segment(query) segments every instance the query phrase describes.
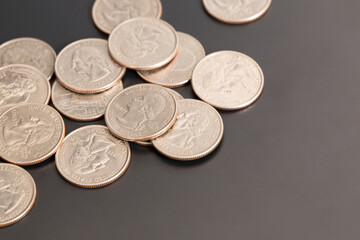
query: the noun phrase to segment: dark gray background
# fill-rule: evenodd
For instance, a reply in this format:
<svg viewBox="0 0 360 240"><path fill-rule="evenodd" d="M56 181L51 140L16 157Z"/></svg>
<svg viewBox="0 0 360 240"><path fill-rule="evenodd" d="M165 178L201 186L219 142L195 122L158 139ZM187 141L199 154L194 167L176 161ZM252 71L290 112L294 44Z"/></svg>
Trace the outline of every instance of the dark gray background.
<svg viewBox="0 0 360 240"><path fill-rule="evenodd" d="M304 240L360 240L360 162L359 155L360 109L359 51L360 37L360 0L274 0L270 10L264 17L253 23L245 25L229 25L218 22L206 14L200 0L163 0L163 18L178 30L191 34L201 41L208 53L220 50L237 50L254 58L263 69L265 77L265 89L259 100L245 111L221 112L225 126L224 140L216 151L202 160L184 163L165 158L152 149L131 144L132 161L128 170L119 180L107 187L96 190L85 190L72 186L61 178L56 169L53 158L41 164L27 168L37 183L38 197L35 206L28 216L18 223L0 230L0 239L134 239L175 240L191 239ZM92 0L0 0L0 43L13 38L30 36L45 40L58 52L68 44L76 40L89 37L107 38L93 24L91 16ZM123 80L126 87L143 81L133 72L128 70ZM65 119L67 133L85 124ZM186 97L196 97L188 85L177 90ZM104 124L102 120L89 123Z"/></svg>

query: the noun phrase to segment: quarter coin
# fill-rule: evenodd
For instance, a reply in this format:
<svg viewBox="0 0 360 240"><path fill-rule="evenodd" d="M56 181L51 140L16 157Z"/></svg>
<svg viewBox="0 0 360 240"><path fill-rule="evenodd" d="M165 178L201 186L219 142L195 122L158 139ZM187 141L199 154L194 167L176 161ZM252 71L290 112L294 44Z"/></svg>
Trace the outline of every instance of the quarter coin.
<svg viewBox="0 0 360 240"><path fill-rule="evenodd" d="M264 78L263 73L259 65L251 58L241 53L232 51L222 51L220 52L212 53L201 60L194 70L192 80L192 86L197 96L201 99L217 108L224 110L234 110L243 108L248 106L256 100L260 95L263 89L264 83Z"/></svg>
<svg viewBox="0 0 360 240"><path fill-rule="evenodd" d="M17 222L24 218L27 214L32 208L35 202L36 196L36 186L34 181L31 175L27 171L20 167L12 164L0 163L0 227L4 227Z"/></svg>
<svg viewBox="0 0 360 240"><path fill-rule="evenodd" d="M163 66L171 61L177 53L179 44L177 33L171 25L162 20L146 17L139 17L130 19L118 25L112 32L109 37L109 49L112 56L118 63L128 68L138 70L147 70L157 68Z"/></svg>
<svg viewBox="0 0 360 240"><path fill-rule="evenodd" d="M102 39L91 38L77 41L70 44L61 51L55 62L55 72L59 82L65 87L72 91L80 93L95 93L104 91L115 85L122 77L125 73L126 69L113 61L109 54L108 50L107 41Z"/></svg>
<svg viewBox="0 0 360 240"><path fill-rule="evenodd" d="M70 133L65 139L55 156L56 165L59 172L67 181L79 187L90 188L102 187L111 183L118 179L128 168L130 161L130 148L127 142L116 138L109 132L107 127L98 125L91 125L89 126L82 127Z"/></svg>

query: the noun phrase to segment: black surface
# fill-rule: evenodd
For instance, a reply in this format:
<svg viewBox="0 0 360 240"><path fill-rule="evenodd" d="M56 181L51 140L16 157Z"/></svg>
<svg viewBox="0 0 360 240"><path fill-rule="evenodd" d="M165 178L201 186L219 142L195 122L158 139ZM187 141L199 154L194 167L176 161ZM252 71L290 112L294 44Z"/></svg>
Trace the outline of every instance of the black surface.
<svg viewBox="0 0 360 240"><path fill-rule="evenodd" d="M132 161L128 170L119 180L107 187L96 190L85 190L72 186L61 178L56 169L53 158L42 164L26 168L35 179L38 189L38 196L35 206L28 216L18 223L0 230L0 239L156 239L173 240L193 239L302 240L360 240L360 164L359 153L360 111L358 106L360 101L359 87L360 1L356 0L274 0L270 10L264 17L253 23L245 25L229 25L218 22L205 13L200 0L163 0L163 18L178 30L191 34L201 41L208 53L220 50L237 50L254 58L263 69L265 77L265 87L261 98L251 107L243 111L221 112L225 126L225 136L220 146L213 154L199 161L184 163L167 159L152 149L131 144ZM76 40L89 37L106 37L93 24L91 16L92 0L0 0L0 43L16 37L30 36L45 40L58 52L68 44ZM124 86L142 82L134 72L128 71L124 78ZM68 133L85 124L65 119ZM190 85L176 89L186 97L195 97ZM102 120L87 124L104 124Z"/></svg>

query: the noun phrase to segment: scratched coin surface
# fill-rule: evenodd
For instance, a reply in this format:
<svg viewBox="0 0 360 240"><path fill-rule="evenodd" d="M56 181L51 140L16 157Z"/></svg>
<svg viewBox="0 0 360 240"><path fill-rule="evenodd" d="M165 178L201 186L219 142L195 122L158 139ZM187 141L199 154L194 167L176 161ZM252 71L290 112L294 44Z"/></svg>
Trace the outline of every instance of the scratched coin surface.
<svg viewBox="0 0 360 240"><path fill-rule="evenodd" d="M162 154L170 158L184 161L197 159L205 156L212 152L219 144L223 136L224 128L223 122L221 116L213 107L206 103L198 100L190 99L178 100L179 113L176 122L169 131L152 141L154 147Z"/></svg>
<svg viewBox="0 0 360 240"><path fill-rule="evenodd" d="M26 216L33 206L35 202L36 196L36 186L34 181L31 175L27 171L20 167L12 164L0 163L0 227L4 227L19 221Z"/></svg>
<svg viewBox="0 0 360 240"><path fill-rule="evenodd" d="M65 128L63 120L60 114L53 108L47 105L30 103L24 103L11 108L1 115L0 120L0 157L4 160L17 165L32 165L43 161L52 156L56 151L60 145L64 137L65 132Z"/></svg>
<svg viewBox="0 0 360 240"><path fill-rule="evenodd" d="M54 73L54 65L56 57L56 54L54 50L50 45L43 41L38 39L32 38L18 38L6 42L0 45L0 67L3 66L13 64L24 64L32 66L36 68L42 72L46 76L49 81Z"/></svg>
<svg viewBox="0 0 360 240"><path fill-rule="evenodd" d="M138 70L147 70L157 68L163 66L171 61L177 53L179 44L177 33L171 25L162 20L146 17L138 17L126 21L117 26L112 32L109 37L109 49L112 56L118 63L128 68Z"/></svg>
<svg viewBox="0 0 360 240"><path fill-rule="evenodd" d="M105 112L107 106L111 99L123 89L123 85L121 80L117 82L115 86L110 89L100 93L88 94L82 94L71 91L65 88L56 80L52 87L52 102L57 110L61 113L67 117L75 120L84 121L88 121L97 119L103 116Z"/></svg>
<svg viewBox="0 0 360 240"><path fill-rule="evenodd" d="M50 97L50 86L49 82L44 74L37 69L28 65L18 64L12 64L0 68L0 115L7 110L17 104L22 103L39 103L48 104Z"/></svg>
<svg viewBox="0 0 360 240"><path fill-rule="evenodd" d="M121 79L124 74L126 69L117 64L110 56L108 50L107 41L103 39L89 38L91 39L85 39L79 40L68 45L60 52L55 64L55 72L59 82L65 87L73 91L80 93L95 93L104 91L112 87Z"/></svg>
<svg viewBox="0 0 360 240"><path fill-rule="evenodd" d="M151 83L157 84L168 87L176 87L181 86L187 83L191 78L193 70L198 62L205 57L205 51L203 47L199 41L193 37L187 34L178 31L179 45L179 50L177 55L171 62L166 65L162 67L151 70L143 71L138 71L138 74L145 80Z"/></svg>
<svg viewBox="0 0 360 240"><path fill-rule="evenodd" d="M91 188L101 187L110 184L120 177L128 168L130 161L130 148L127 142L116 138L110 133L107 127L98 125L92 125L88 126L82 127L70 133L65 139L55 156L56 165L59 172L66 180L75 185L80 187Z"/></svg>
<svg viewBox="0 0 360 240"><path fill-rule="evenodd" d="M192 80L192 87L199 98L217 108L225 110L234 110L246 107L255 101L260 95L263 89L264 83L264 78L263 73L259 65L251 58L241 53L232 51L221 51L209 55L200 61L194 70Z"/></svg>
<svg viewBox="0 0 360 240"><path fill-rule="evenodd" d="M96 0L93 6L92 13L93 20L96 26L102 31L108 34L110 34L115 27L124 21L132 18L139 17L147 17L160 18L162 13L162 6L160 0Z"/></svg>
<svg viewBox="0 0 360 240"><path fill-rule="evenodd" d="M176 119L177 111L177 104L175 99L169 91L165 88L157 85L149 84L139 84L126 88L111 100L105 112L105 118L106 124L111 132L116 136L122 139L132 141L143 141L152 139L166 132L172 125Z"/></svg>
<svg viewBox="0 0 360 240"><path fill-rule="evenodd" d="M203 0L204 7L209 14L220 21L232 24L238 24L247 23L255 20L259 18L265 14L270 7L272 0Z"/></svg>

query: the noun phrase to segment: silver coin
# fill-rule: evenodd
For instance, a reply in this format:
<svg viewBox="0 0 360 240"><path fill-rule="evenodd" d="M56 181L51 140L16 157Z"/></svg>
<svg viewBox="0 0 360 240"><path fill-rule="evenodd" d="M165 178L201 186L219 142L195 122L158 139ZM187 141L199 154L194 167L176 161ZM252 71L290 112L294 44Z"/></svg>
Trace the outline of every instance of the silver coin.
<svg viewBox="0 0 360 240"><path fill-rule="evenodd" d="M194 70L192 80L192 86L197 96L201 99L217 108L225 110L234 110L243 108L248 106L256 100L260 95L263 89L264 83L264 78L263 73L259 65L251 58L241 53L232 51L221 51L209 55L200 61Z"/></svg>
<svg viewBox="0 0 360 240"><path fill-rule="evenodd" d="M18 64L12 64L0 68L0 115L10 108L17 104L22 103L39 103L48 104L50 97L50 84L45 75L41 72L35 68L28 65Z"/></svg>
<svg viewBox="0 0 360 240"><path fill-rule="evenodd" d="M157 68L163 66L171 61L177 53L179 44L177 34L173 27L164 21L158 19L145 17L140 17L136 18L130 19L118 25L112 32L109 37L109 47L110 53L115 60L122 65L128 68L138 70L147 70Z"/></svg>
<svg viewBox="0 0 360 240"><path fill-rule="evenodd" d="M91 188L101 187L110 184L120 177L125 172L129 165L130 161L130 148L127 142L116 138L110 133L107 127L98 125L91 125L89 126L82 127L70 133L65 139L55 156L56 165L59 172L66 180L75 185L80 187Z"/></svg>
<svg viewBox="0 0 360 240"><path fill-rule="evenodd" d="M137 17L149 17L160 18L162 13L162 6L160 0L96 0L93 6L92 13L93 20L96 26L102 31L108 34L119 24L126 20Z"/></svg>
<svg viewBox="0 0 360 240"><path fill-rule="evenodd" d="M105 118L106 124L111 132L116 136L122 139L132 141L142 141L154 138L166 132L172 125L176 119L177 111L177 106L176 101L167 89L163 87L151 84L138 84L125 89L112 99L107 108L105 114Z"/></svg>
<svg viewBox="0 0 360 240"><path fill-rule="evenodd" d="M91 39L85 39L74 42L65 47L59 54L55 63L55 72L60 84L72 91L80 93L95 93L104 91L115 85L122 77L125 73L126 69L113 61L109 54L108 50L107 41L103 39L89 38Z"/></svg>
<svg viewBox="0 0 360 240"><path fill-rule="evenodd" d="M255 20L259 18L265 14L270 7L272 0L203 0L204 6L208 13L220 21L227 23L234 24L238 24L247 23Z"/></svg>
<svg viewBox="0 0 360 240"><path fill-rule="evenodd" d="M49 81L54 73L54 65L56 57L56 54L54 50L50 45L43 41L38 39L32 38L18 38L6 42L0 45L0 67L3 66L13 64L24 64L32 66L36 68L42 72L46 76Z"/></svg>
<svg viewBox="0 0 360 240"><path fill-rule="evenodd" d="M140 76L145 80L152 83L168 87L176 87L181 86L187 83L191 78L193 70L198 62L205 57L205 51L203 47L199 41L193 37L187 34L178 31L179 43L179 51L175 58L171 62L166 65L162 67L151 70L143 71L137 71Z"/></svg>
<svg viewBox="0 0 360 240"><path fill-rule="evenodd" d="M65 128L63 120L60 114L53 108L47 105L41 104L26 103L24 104L20 104L8 110L0 116L0 157L8 162L19 165L32 165L43 161L52 156L56 151L60 145L64 137L65 132Z"/></svg>
<svg viewBox="0 0 360 240"><path fill-rule="evenodd" d="M90 94L82 94L73 92L65 88L60 84L56 80L52 87L52 101L56 109L64 115L69 118L80 121L88 121L97 119L103 116L105 112L107 106L111 99L123 89L123 85L121 79L118 83L110 89L100 93Z"/></svg>
<svg viewBox="0 0 360 240"><path fill-rule="evenodd" d="M0 227L4 227L19 221L31 210L35 202L36 196L36 186L34 181L31 175L27 171L22 168L12 164L0 163Z"/></svg>
<svg viewBox="0 0 360 240"><path fill-rule="evenodd" d="M223 136L224 128L223 122L221 116L213 107L208 104L198 100L188 99L178 100L179 112L176 122L170 130L156 139L152 140L153 146L162 154L170 158L184 161L197 159L205 156L212 152L219 144Z"/></svg>

